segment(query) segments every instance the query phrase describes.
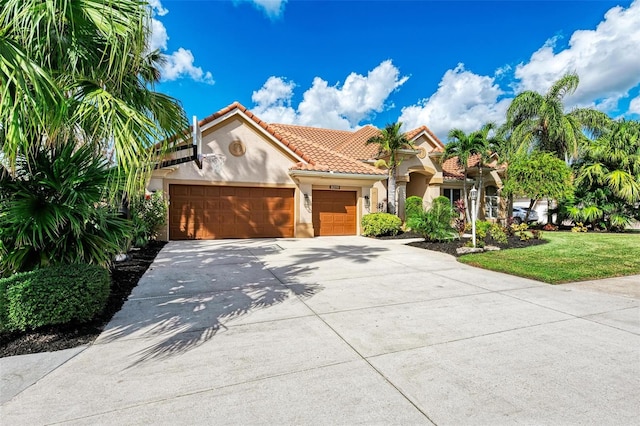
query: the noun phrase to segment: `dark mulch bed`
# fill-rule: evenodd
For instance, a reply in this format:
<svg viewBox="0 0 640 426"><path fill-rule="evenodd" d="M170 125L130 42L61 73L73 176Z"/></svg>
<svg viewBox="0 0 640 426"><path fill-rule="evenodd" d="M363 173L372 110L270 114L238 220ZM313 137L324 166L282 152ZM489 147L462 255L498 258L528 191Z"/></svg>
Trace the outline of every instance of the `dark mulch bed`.
<svg viewBox="0 0 640 426"><path fill-rule="evenodd" d="M140 249L134 249L128 253L128 259L122 262L115 263L111 270L112 282L111 294L103 313L89 323L47 327L33 331L0 334L0 358L9 356L60 350L75 347L93 342L111 319L122 307L132 290L153 261L166 242L152 241L147 247Z"/></svg>
<svg viewBox="0 0 640 426"><path fill-rule="evenodd" d="M407 245L435 251L443 252L455 256L460 256L456 251L456 249L464 246L470 239L464 238L460 238L462 239L445 242L431 242L421 241L408 243ZM510 236L506 244L499 243L489 240L488 245L498 246L502 249L507 249L522 248L546 243L548 241L532 239L525 241L521 241L519 237L515 236ZM407 232L392 236L377 237L379 239L397 239L420 238L422 237L420 235L412 232Z"/></svg>

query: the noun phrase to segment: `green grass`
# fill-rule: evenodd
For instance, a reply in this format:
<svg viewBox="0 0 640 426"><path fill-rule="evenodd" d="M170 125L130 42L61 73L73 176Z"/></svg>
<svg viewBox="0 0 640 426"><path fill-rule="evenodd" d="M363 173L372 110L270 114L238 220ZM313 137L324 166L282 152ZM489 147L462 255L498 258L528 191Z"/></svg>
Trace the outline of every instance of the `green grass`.
<svg viewBox="0 0 640 426"><path fill-rule="evenodd" d="M620 234L552 232L544 232L543 237L549 243L530 247L460 256L459 261L470 265L554 284L629 275L640 274L640 233Z"/></svg>

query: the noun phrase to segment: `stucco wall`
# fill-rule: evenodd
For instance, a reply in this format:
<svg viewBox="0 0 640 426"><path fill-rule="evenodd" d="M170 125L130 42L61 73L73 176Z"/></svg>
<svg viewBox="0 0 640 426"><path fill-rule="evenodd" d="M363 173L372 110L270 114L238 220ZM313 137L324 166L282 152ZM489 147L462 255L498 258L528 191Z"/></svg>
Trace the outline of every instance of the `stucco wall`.
<svg viewBox="0 0 640 426"><path fill-rule="evenodd" d="M247 125L242 117L234 117L214 127L204 130L202 137L202 155L217 154L224 156L224 163L219 171L214 170L207 160L203 160L203 168L199 169L194 161L178 165L175 171L166 176L169 180L195 180L210 183L219 183L234 182L240 184L254 184L293 185L293 181L287 171L296 160L290 156L252 126ZM231 153L230 147L233 142L242 144L245 151L243 155L236 156Z"/></svg>

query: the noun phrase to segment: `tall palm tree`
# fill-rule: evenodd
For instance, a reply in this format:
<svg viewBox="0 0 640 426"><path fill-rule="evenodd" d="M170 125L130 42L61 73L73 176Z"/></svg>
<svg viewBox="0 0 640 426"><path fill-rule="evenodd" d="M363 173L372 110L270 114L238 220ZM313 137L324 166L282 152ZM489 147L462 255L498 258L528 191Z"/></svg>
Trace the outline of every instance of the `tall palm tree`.
<svg viewBox="0 0 640 426"><path fill-rule="evenodd" d="M579 83L579 76L574 73L570 73L557 80L544 95L534 91L525 91L517 95L511 103L507 111L506 124L511 131L511 136L516 143L521 143L529 147L555 153L560 158L567 162L578 157L579 148L586 139L585 132L592 133L598 133L602 127L608 120L607 114L591 109L576 109L566 114L563 102L564 97L574 93Z"/></svg>
<svg viewBox="0 0 640 426"><path fill-rule="evenodd" d="M393 214L397 214L396 207L396 188L397 168L402 160L399 154L399 150L414 147L413 143L406 138L405 134L399 131L403 123L399 122L394 124L392 123L386 125L379 134L368 139L366 145L373 144L378 145L378 156L388 156L387 160L379 160L378 165L384 165L388 170L388 177L387 196L389 213Z"/></svg>
<svg viewBox="0 0 640 426"><path fill-rule="evenodd" d="M146 2L138 0L60 0L44 2L40 0L3 0L0 16L0 150L11 170L19 156L39 151L42 145L54 146L74 138L78 145L92 145L98 153L108 145L113 147L117 164L126 174L129 189L141 189L151 168L149 147L157 140L163 140L184 130L188 125L184 111L176 100L152 90L159 77L158 67L162 58L157 52L148 52L150 10Z"/></svg>
<svg viewBox="0 0 640 426"><path fill-rule="evenodd" d="M632 219L640 219L640 212L637 207L640 200L640 123L636 121L619 120L612 122L609 128L596 140L584 148L583 156L577 165L576 184L578 188L577 194L579 199L575 201L571 211L573 216L591 222L602 220L607 228L621 229L630 224ZM601 194L595 198L593 194Z"/></svg>
<svg viewBox="0 0 640 426"><path fill-rule="evenodd" d="M471 218L468 202L468 193L467 188L469 169L469 161L474 154L479 156L478 163L479 171L479 175L482 176L482 166L487 160L488 154L490 150L490 141L488 137L489 133L494 127L493 123L489 123L484 125L481 129L467 134L460 129L451 129L448 135L448 139L441 161L443 162L452 158L456 158L458 167L463 170L464 177L463 182L463 197L465 204L465 212L466 220L470 222Z"/></svg>

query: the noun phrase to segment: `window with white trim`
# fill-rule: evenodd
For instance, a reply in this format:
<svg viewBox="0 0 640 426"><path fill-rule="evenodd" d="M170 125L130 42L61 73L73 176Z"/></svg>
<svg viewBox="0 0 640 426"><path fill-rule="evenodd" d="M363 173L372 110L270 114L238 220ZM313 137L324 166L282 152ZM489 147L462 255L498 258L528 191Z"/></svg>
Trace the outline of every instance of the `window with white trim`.
<svg viewBox="0 0 640 426"><path fill-rule="evenodd" d="M496 219L498 216L499 200L498 191L495 186L489 186L485 188L485 194L484 198L485 206L485 218L490 219Z"/></svg>
<svg viewBox="0 0 640 426"><path fill-rule="evenodd" d="M454 203L458 200L462 198L461 189L447 188L443 188L442 191L442 195L446 197L450 200L451 206L454 207Z"/></svg>

